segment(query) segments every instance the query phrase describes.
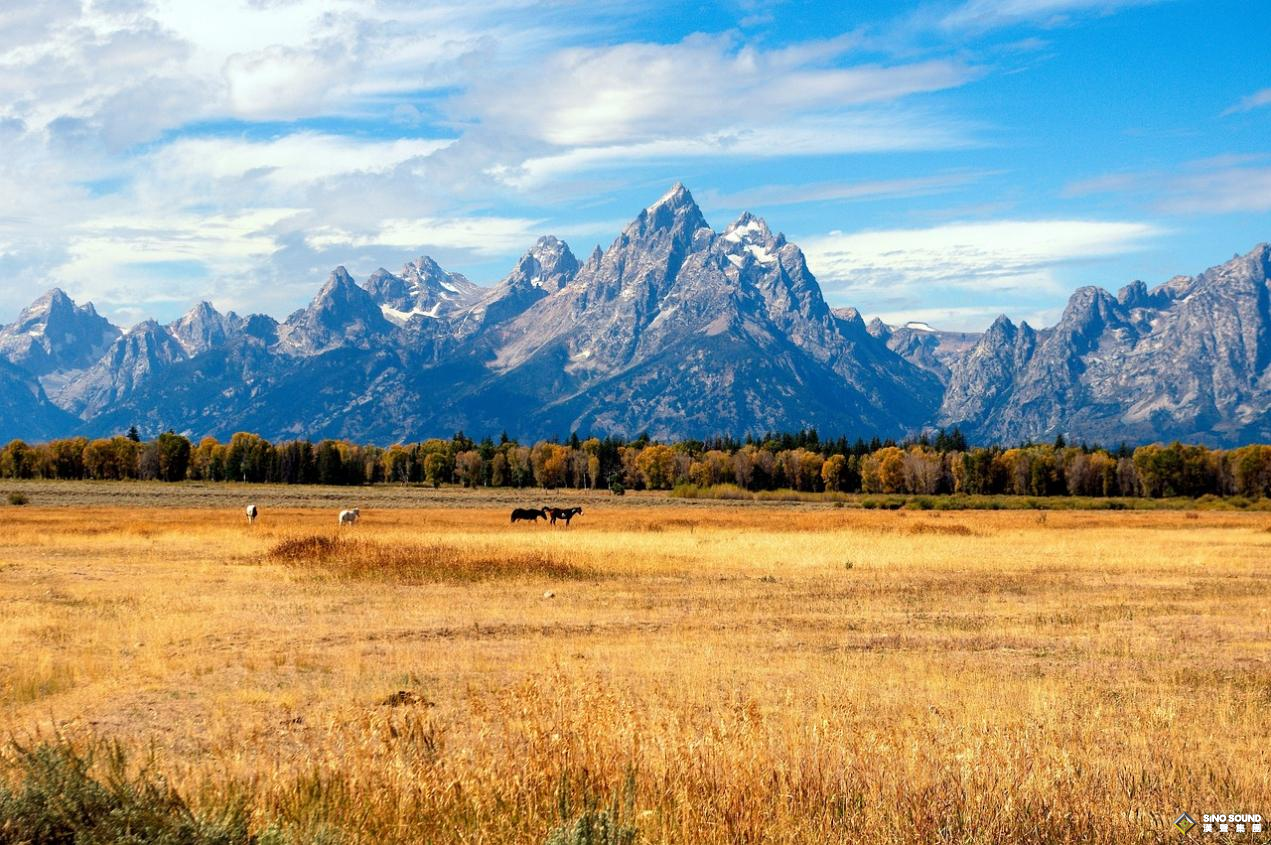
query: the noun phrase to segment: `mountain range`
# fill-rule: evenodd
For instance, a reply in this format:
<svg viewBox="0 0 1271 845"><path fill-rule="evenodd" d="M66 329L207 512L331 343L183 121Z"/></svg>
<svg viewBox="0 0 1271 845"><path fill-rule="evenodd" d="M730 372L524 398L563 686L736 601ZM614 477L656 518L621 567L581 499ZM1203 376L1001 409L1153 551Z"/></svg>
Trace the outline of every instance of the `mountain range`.
<svg viewBox="0 0 1271 845"><path fill-rule="evenodd" d="M572 432L681 438L815 427L826 435L900 437L934 426L959 426L975 443L1067 438L1113 443L1177 438L1216 445L1271 440L1271 247L1265 245L1194 277L1179 276L1155 288L1135 281L1115 295L1092 286L1075 291L1057 325L1041 330L1000 317L983 333L942 332L922 323L866 325L856 310L830 308L799 247L748 212L719 232L709 226L688 190L678 184L633 219L609 247L580 261L562 240L549 236L539 239L500 282L485 288L423 256L395 273L381 267L359 284L342 266L334 269L308 306L279 321L266 315L223 314L204 302L170 325L148 320L124 331L56 288L38 299L0 331L0 437L36 440L71 434L108 435L135 425L146 435L172 429L196 437L254 431L271 439L336 437L386 443L465 431L535 438Z"/></svg>

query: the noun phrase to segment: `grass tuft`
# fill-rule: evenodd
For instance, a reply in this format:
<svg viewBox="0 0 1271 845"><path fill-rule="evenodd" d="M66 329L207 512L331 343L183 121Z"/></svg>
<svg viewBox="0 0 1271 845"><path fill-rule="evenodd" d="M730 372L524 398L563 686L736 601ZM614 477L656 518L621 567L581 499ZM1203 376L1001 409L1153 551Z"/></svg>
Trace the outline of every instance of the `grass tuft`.
<svg viewBox="0 0 1271 845"><path fill-rule="evenodd" d="M947 524L941 523L920 522L906 525L903 533L915 535L975 536L979 536L978 532L966 525L958 523Z"/></svg>
<svg viewBox="0 0 1271 845"><path fill-rule="evenodd" d="M405 583L449 582L469 582L505 578L580 579L594 577L595 573L546 550L491 550L444 543L416 544L387 544L371 540L324 535L304 535L282 539L266 552L265 561L291 567L315 569L339 578L393 581Z"/></svg>

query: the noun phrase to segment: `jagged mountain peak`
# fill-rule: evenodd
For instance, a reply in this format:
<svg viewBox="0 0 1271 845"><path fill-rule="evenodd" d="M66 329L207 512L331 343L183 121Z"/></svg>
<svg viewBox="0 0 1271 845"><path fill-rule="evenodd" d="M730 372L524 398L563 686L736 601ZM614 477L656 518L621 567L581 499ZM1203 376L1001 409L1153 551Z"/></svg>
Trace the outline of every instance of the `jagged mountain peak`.
<svg viewBox="0 0 1271 845"><path fill-rule="evenodd" d="M623 232L628 238L640 238L669 233L677 240L689 240L699 229L709 229L707 222L688 189L678 181L671 189L652 205L642 210Z"/></svg>
<svg viewBox="0 0 1271 845"><path fill-rule="evenodd" d="M131 326L125 333L124 337L140 336L165 331L163 325L153 318L147 318Z"/></svg>
<svg viewBox="0 0 1271 845"><path fill-rule="evenodd" d="M234 313L222 314L209 302L205 300L196 304L180 318L166 328L189 355L195 355L224 344L242 328L242 322Z"/></svg>
<svg viewBox="0 0 1271 845"><path fill-rule="evenodd" d="M318 295L318 299L327 298L342 290L357 286L355 281L343 265L338 265L332 270Z"/></svg>
<svg viewBox="0 0 1271 845"><path fill-rule="evenodd" d="M442 268L431 256L422 255L417 258L407 262L400 273L401 277L410 281L425 284L448 284L451 274Z"/></svg>
<svg viewBox="0 0 1271 845"><path fill-rule="evenodd" d="M430 256L424 255L405 264L400 275L405 281L419 288L416 292L417 298L423 291L431 291L443 298L466 297L479 290L479 286L473 283L460 273L447 271Z"/></svg>
<svg viewBox="0 0 1271 845"><path fill-rule="evenodd" d="M984 333L985 337L999 337L1014 338L1018 331L1018 326L1004 313L997 316Z"/></svg>
<svg viewBox="0 0 1271 845"><path fill-rule="evenodd" d="M50 289L21 311L14 323L0 329L0 355L34 375L43 378L88 367L101 356L119 334L121 330L99 315L91 302L80 306L58 286Z"/></svg>
<svg viewBox="0 0 1271 845"><path fill-rule="evenodd" d="M1103 326L1123 322L1121 304L1112 294L1102 288L1094 286L1086 286L1076 290L1071 296L1056 328L1060 330L1068 330L1083 334L1097 333Z"/></svg>
<svg viewBox="0 0 1271 845"><path fill-rule="evenodd" d="M311 302L308 308L299 313L349 306L356 308L364 307L366 303L373 303L367 291L358 285L346 268L341 265L334 269Z"/></svg>
<svg viewBox="0 0 1271 845"><path fill-rule="evenodd" d="M541 299L564 288L578 275L582 267L566 243L552 235L539 237L534 245L520 258L510 273L495 286L458 311L455 320L455 332L458 337L465 339L488 327L500 324L519 316ZM587 264L598 266L598 260Z"/></svg>
<svg viewBox="0 0 1271 845"><path fill-rule="evenodd" d="M646 209L648 213L652 214L662 207L676 208L681 207L697 206L688 188L680 181L676 181L668 191Z"/></svg>
<svg viewBox="0 0 1271 845"><path fill-rule="evenodd" d="M766 220L753 214L749 211L745 211L732 223L725 229L721 236L726 239L734 242L751 241L762 241L770 239L772 235Z"/></svg>
<svg viewBox="0 0 1271 845"><path fill-rule="evenodd" d="M854 329L860 329L868 332L868 327L863 318L859 310L853 307L843 307L845 308L835 309L831 312Z"/></svg>
<svg viewBox="0 0 1271 845"><path fill-rule="evenodd" d="M365 287L374 301L379 305L385 317L395 323L403 325L419 318L431 318L455 311L478 300L486 291L459 273L446 271L430 256L424 255L407 263L398 275L380 268L368 278Z"/></svg>
<svg viewBox="0 0 1271 845"><path fill-rule="evenodd" d="M75 307L74 300L61 288L55 286L46 291L29 306L27 310L32 311L44 311L56 307Z"/></svg>
<svg viewBox="0 0 1271 845"><path fill-rule="evenodd" d="M292 314L280 328L278 337L282 349L292 354L311 355L332 348L349 344L364 346L375 336L387 334L393 328L371 293L357 285L343 265L335 268L309 306Z"/></svg>
<svg viewBox="0 0 1271 845"><path fill-rule="evenodd" d="M571 281L581 268L579 263L567 243L550 234L539 238L531 249L522 257L513 271L504 281L508 284L525 284L552 292L558 290Z"/></svg>
<svg viewBox="0 0 1271 845"><path fill-rule="evenodd" d="M1155 303L1145 282L1141 280L1136 280L1118 290L1117 299L1122 306L1132 309L1136 308L1149 307Z"/></svg>
<svg viewBox="0 0 1271 845"><path fill-rule="evenodd" d="M554 263L562 259L571 260L576 264L577 260L567 243L553 235L545 235L538 238L527 254L533 256L541 262L546 263L550 262Z"/></svg>
<svg viewBox="0 0 1271 845"><path fill-rule="evenodd" d="M841 401L844 412L872 431L894 430L902 408L936 407L939 384L867 335L859 316L833 316L798 247L778 240L761 219L748 214L727 232L735 237L716 236L681 184L640 214L598 261L590 260L573 285L542 299L505 327L492 350L492 370L522 390L551 385L552 409L542 412L560 416L562 426L577 428L601 424L632 432L654 420L661 431L676 426L696 433L777 425L777 419L808 423L821 418L832 428L819 403ZM819 386L816 397L769 393L761 384L775 384L784 378ZM874 404L881 395L889 397L884 406ZM878 407L871 417L863 408Z"/></svg>
<svg viewBox="0 0 1271 845"><path fill-rule="evenodd" d="M21 311L17 322L47 325L49 321L59 316L71 318L75 315L98 317L95 307L90 302L79 306L61 287L53 287L46 291Z"/></svg>

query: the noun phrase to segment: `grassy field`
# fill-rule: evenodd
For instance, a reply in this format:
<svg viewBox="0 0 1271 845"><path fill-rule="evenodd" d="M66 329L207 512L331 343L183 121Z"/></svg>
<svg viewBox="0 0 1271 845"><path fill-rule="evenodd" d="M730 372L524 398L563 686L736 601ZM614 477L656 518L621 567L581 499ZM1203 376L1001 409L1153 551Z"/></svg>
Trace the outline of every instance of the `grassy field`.
<svg viewBox="0 0 1271 845"><path fill-rule="evenodd" d="M536 504L542 494L441 494L407 491L284 491L222 487L196 508L197 490L146 485L31 487L31 506L3 508L0 564L0 733L22 743L117 741L205 813L236 795L250 811L250 828L293 842L586 842L566 830L590 807L619 813L640 843L1156 842L1184 838L1170 827L1178 813L1271 812L1271 515L1265 512L885 511L774 503L692 503L655 497L591 498L570 530L506 523L509 503ZM358 527L337 532L334 507L363 506ZM238 510L250 498L263 504L263 519L249 529Z"/></svg>

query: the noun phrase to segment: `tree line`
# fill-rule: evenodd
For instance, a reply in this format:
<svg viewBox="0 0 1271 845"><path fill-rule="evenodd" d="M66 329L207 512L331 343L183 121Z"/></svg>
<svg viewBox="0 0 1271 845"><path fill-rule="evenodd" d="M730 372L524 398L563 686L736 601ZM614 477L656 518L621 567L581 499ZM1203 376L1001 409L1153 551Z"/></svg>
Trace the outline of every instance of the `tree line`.
<svg viewBox="0 0 1271 845"><path fill-rule="evenodd" d="M543 440L527 445L505 436L474 441L463 434L383 447L339 440L271 442L252 433L237 433L224 443L208 436L197 443L171 431L143 441L134 429L126 435L96 439L73 437L33 445L16 439L0 449L0 479L186 480L348 485L379 483L548 488L670 489L683 484L706 488L729 484L750 491L782 489L897 494L1008 494L1033 496L1154 497L1218 495L1271 496L1271 445L1251 445L1225 450L1175 443L1113 449L1064 442L1006 447L971 447L957 429L905 441L822 440L813 429L738 439L726 437L665 443L642 437Z"/></svg>

